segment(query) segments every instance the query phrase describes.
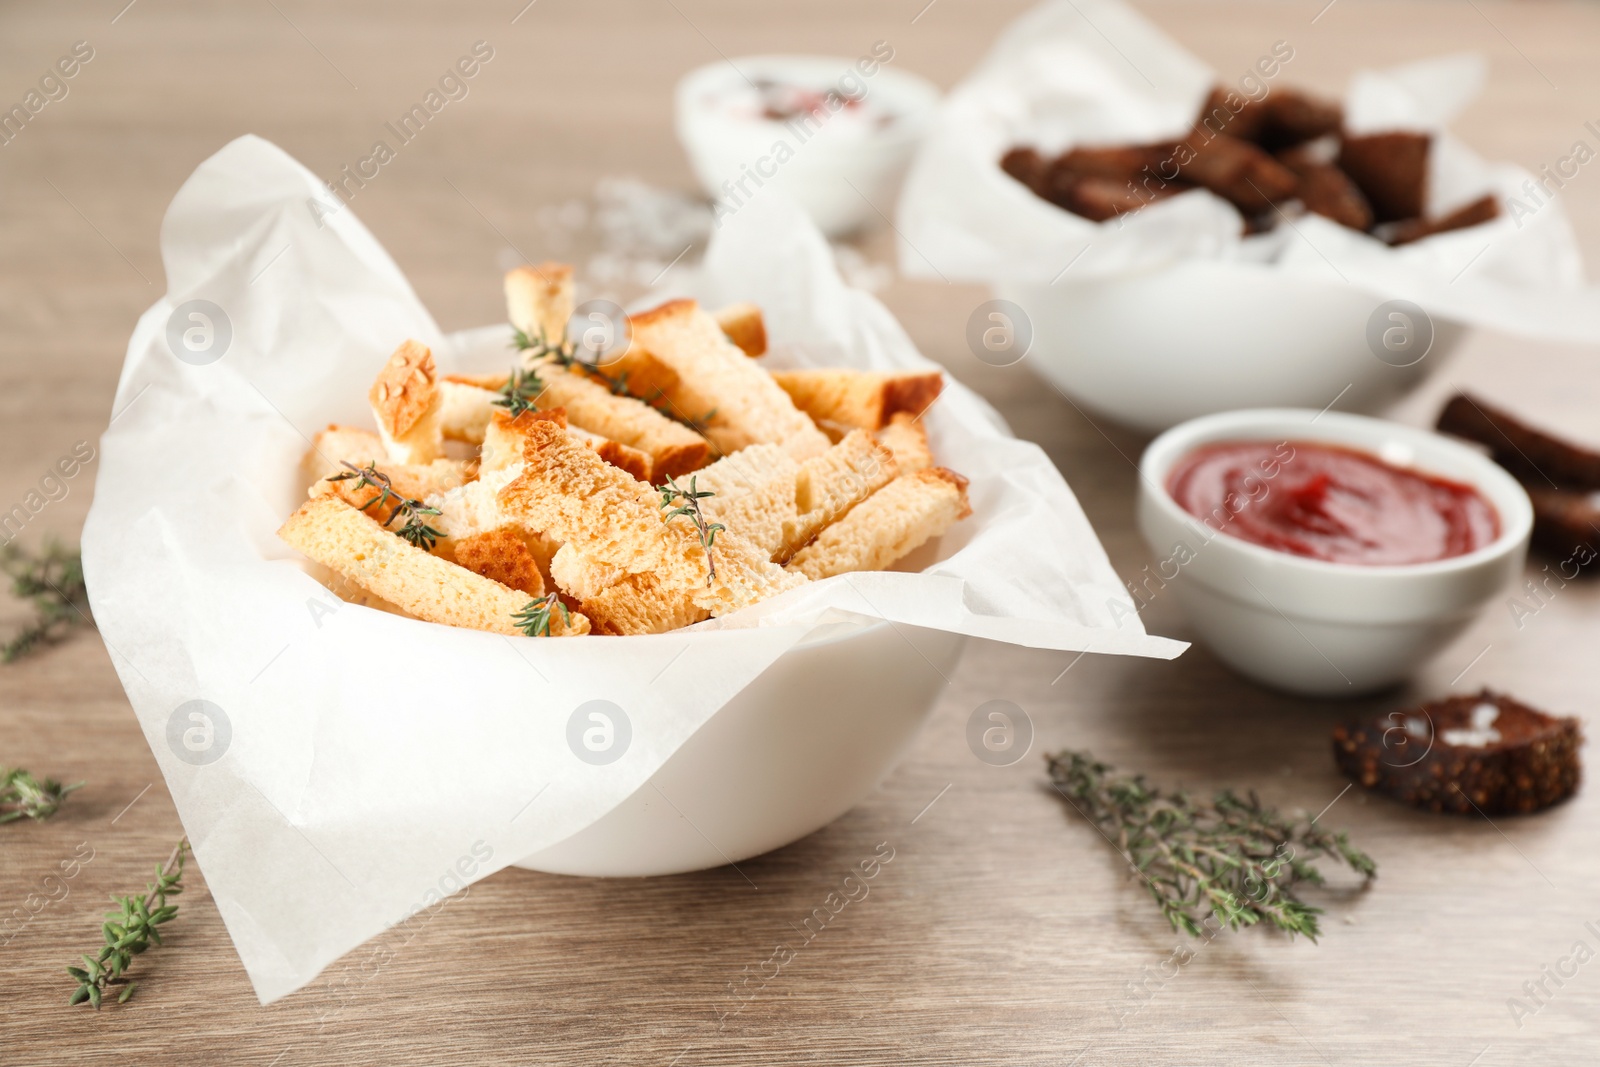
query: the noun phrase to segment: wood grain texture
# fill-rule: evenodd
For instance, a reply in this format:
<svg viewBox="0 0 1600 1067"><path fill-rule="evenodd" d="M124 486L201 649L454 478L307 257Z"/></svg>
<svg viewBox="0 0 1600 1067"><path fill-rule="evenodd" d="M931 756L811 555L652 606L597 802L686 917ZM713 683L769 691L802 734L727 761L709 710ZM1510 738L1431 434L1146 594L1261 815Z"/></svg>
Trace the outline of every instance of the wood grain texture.
<svg viewBox="0 0 1600 1067"><path fill-rule="evenodd" d="M96 944L104 894L136 888L181 828L99 639L85 632L0 674L0 761L87 784L51 822L0 827L0 915L21 904L83 842L95 852L69 889L0 946L0 1064L95 1062L275 1064L615 1063L1090 1064L1578 1064L1600 1059L1600 962L1579 969L1519 1029L1506 1004L1599 923L1596 789L1537 819L1480 820L1424 816L1350 791L1326 814L1381 861L1377 886L1349 902L1333 897L1322 943L1289 943L1257 931L1217 938L1181 968L1163 967L1178 943L1104 846L1046 787L1037 751L1071 745L1200 791L1226 784L1254 787L1271 803L1315 812L1341 796L1328 731L1351 708L1293 700L1243 684L1198 647L1171 664L974 645L912 753L867 803L810 839L742 866L756 888L731 869L646 881L590 881L506 870L452 901L403 945L354 953L297 996L259 1008L197 871L166 948L140 960L141 995L123 1010L67 1010L65 963ZM73 0L0 9L0 102L8 106L78 39L91 41L97 56L0 157L0 440L0 501L20 499L57 457L103 430L129 330L164 287L156 240L164 206L195 165L237 133L259 132L327 176L366 153L378 129L480 37L497 52L470 92L362 191L355 206L447 329L499 318L499 257L507 247L541 258L536 208L587 194L602 175L637 173L660 185L692 186L671 128L671 84L690 65L757 50L856 54L885 38L902 64L948 87L972 66L1022 0L739 5L733 0L551 0L491 2L207 5L183 0ZM1221 72L1241 71L1279 38L1297 48L1285 80L1335 91L1353 68L1472 48L1489 56L1489 88L1455 126L1482 153L1536 168L1567 153L1600 93L1600 11L1568 4L1394 3L1298 3L1170 3L1142 6ZM983 292L895 282L885 296L924 351L996 402L1019 434L1041 442L1074 486L1122 574L1149 562L1132 524L1137 436L1092 421L1021 367L989 369L964 349L964 320ZM1600 587L1572 584L1519 627L1497 606L1405 691L1359 704L1377 711L1450 688L1494 684L1548 709L1592 719L1600 673ZM1594 353L1479 333L1395 414L1423 424L1457 383L1600 446ZM764 987L759 966L855 865L884 841L896 851L878 878ZM994 697L1020 703L1036 725L1035 753L1009 769L980 764L962 739L968 714ZM1600 176L1582 171L1565 196L1591 261L1600 260ZM28 529L76 537L91 495L92 467ZM1175 604L1159 596L1145 616L1153 632L1190 633Z"/></svg>

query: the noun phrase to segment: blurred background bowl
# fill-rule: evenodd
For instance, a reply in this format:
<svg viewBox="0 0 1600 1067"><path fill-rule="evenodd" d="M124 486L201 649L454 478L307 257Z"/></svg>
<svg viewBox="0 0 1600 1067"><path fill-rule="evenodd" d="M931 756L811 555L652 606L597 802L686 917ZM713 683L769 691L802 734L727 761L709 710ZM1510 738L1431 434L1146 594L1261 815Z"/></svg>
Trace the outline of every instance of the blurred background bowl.
<svg viewBox="0 0 1600 1067"><path fill-rule="evenodd" d="M871 55L859 58L791 55L745 56L696 68L679 82L676 91L676 129L698 179L721 213L738 209L757 188L774 187L795 199L830 238L852 233L892 212L892 203L915 149L929 127L939 102L939 91L926 79L892 67ZM764 118L753 103L759 96L755 86L788 86L822 95L832 90L857 102L851 112L818 112L816 120Z"/></svg>
<svg viewBox="0 0 1600 1067"><path fill-rule="evenodd" d="M1409 314L1347 284L1286 273L1269 265L1247 262L1182 262L1143 274L1049 286L997 285L996 294L1023 309L1033 332L1027 359L1036 371L1088 409L1133 429L1153 434L1195 417L1244 407L1305 407L1320 410L1338 401L1339 409L1372 413L1416 385L1464 336L1466 329L1455 322L1431 321L1419 308Z"/></svg>

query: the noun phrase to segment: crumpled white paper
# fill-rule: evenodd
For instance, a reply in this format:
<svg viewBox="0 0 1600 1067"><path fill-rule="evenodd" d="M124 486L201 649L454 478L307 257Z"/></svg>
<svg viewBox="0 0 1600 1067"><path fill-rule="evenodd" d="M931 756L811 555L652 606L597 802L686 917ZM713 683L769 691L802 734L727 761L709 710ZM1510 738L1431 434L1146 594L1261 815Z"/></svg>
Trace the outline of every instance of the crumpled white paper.
<svg viewBox="0 0 1600 1067"><path fill-rule="evenodd" d="M1535 176L1514 165L1487 162L1445 131L1445 125L1484 85L1483 61L1477 56L1452 56L1354 75L1345 98L1347 125L1358 133L1408 128L1435 134L1430 167L1429 212L1441 215L1492 190L1500 200L1502 216L1482 226L1446 233L1397 248L1313 214L1266 234L1242 238L1237 211L1204 189L1157 202L1119 220L1095 223L1047 203L1001 171L997 163L1008 148L1031 144L1050 154L1078 144L1113 145L1182 137L1187 132L1212 84L1237 88L1243 72L1212 71L1120 0L1048 0L1012 24L970 76L947 96L934 132L925 140L908 177L898 210L901 270L914 276L1061 286L1146 271L1178 261L1243 259L1273 263L1280 269L1355 287L1383 299L1408 298L1438 318L1555 340L1600 341L1600 291L1587 287L1574 233L1559 200L1528 189ZM1264 83L1272 89L1299 83L1292 58ZM1573 131L1597 150L1600 140L1588 131ZM1268 56L1275 42L1263 39L1260 53Z"/></svg>
<svg viewBox="0 0 1600 1067"><path fill-rule="evenodd" d="M444 337L387 254L347 208L317 224L309 203L329 196L315 177L271 143L243 136L201 165L170 205L161 236L170 292L141 317L129 345L82 546L94 614L237 949L264 1004L301 987L337 957L436 899L585 828L633 792L706 720L821 620L884 618L1047 648L1172 657L1184 646L1115 622L1107 605L1124 591L1067 486L1038 447L1012 439L990 407L954 382L928 419L941 459L970 477L975 514L941 542L927 572L847 576L685 633L625 638L519 639L432 624L337 601L274 532L304 496L298 466L309 436L331 421L370 426L365 390L393 348L409 336L434 346L443 371L506 368L508 327ZM764 306L779 361L881 367L928 366L881 304L840 284L822 239L792 204L763 197L726 223L712 245L700 292L711 304L746 298ZM579 704L596 698L636 711L628 756L603 768L579 762L566 745L566 719ZM176 358L168 326L190 327L183 304L210 300L232 328L222 358L202 366ZM199 699L212 727L187 716Z"/></svg>

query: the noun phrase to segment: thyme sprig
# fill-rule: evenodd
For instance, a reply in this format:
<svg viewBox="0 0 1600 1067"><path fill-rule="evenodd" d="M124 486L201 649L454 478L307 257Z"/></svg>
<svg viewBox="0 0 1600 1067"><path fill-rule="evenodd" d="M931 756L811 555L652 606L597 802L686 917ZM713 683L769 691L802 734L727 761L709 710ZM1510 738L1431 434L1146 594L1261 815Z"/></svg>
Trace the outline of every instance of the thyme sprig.
<svg viewBox="0 0 1600 1067"><path fill-rule="evenodd" d="M84 786L84 781L66 785L49 778L39 780L26 770L18 768L8 769L0 768L0 825L27 816L39 822L56 813L69 793Z"/></svg>
<svg viewBox="0 0 1600 1067"><path fill-rule="evenodd" d="M578 355L578 345L565 337L558 343L551 343L542 327L536 336L520 328L513 326L513 348L529 353L530 362L548 358L564 368L577 370L605 384L614 395L630 395L627 388L628 371L624 371L617 375L610 375L598 365L598 352L596 360L587 360Z"/></svg>
<svg viewBox="0 0 1600 1067"><path fill-rule="evenodd" d="M329 477L329 481L355 480L354 491L369 487L378 489L378 494L359 506L362 511L372 508L379 513L392 502L394 506L386 517L379 520L387 529L398 517L404 520L397 534L414 546L430 552L443 533L424 522L424 517L440 515L440 509L425 505L422 501L405 497L394 490L389 476L377 470L373 463L359 468L346 461L341 461L348 471Z"/></svg>
<svg viewBox="0 0 1600 1067"><path fill-rule="evenodd" d="M1264 921L1292 935L1301 934L1315 941L1320 932L1317 917L1323 910L1303 902L1294 891L1299 884L1324 885L1326 880L1311 861L1322 856L1341 862L1364 877L1364 884L1376 877L1376 862L1350 844L1346 834L1325 831L1312 819L1284 818L1262 805L1253 792L1244 797L1226 789L1217 793L1209 805L1181 792L1165 792L1146 783L1142 775L1116 775L1113 768L1082 752L1066 751L1047 756L1051 781L1077 812L1097 826L1134 869L1174 930L1204 937L1201 924L1209 915L1231 930Z"/></svg>
<svg viewBox="0 0 1600 1067"><path fill-rule="evenodd" d="M542 329L535 336L520 328L513 326L513 348L531 353L532 360L549 358L565 368L578 370L606 385L614 395L634 397L668 419L680 423L704 437L710 422L717 414L717 408L713 407L698 419L678 413L660 388L648 396L632 394L628 387L629 372L624 370L613 376L598 366L598 353L595 361L587 360L578 355L577 346L568 339L553 345Z"/></svg>
<svg viewBox="0 0 1600 1067"><path fill-rule="evenodd" d="M123 976L134 957L146 951L152 943L159 946L162 941L157 927L170 921L177 915L177 905L167 903L167 898L181 894L185 859L190 847L186 838L182 838L164 863L156 866L156 880L148 885L144 897L128 896L110 898L119 906L117 911L107 912L102 928L105 943L96 958L83 954L84 967L69 966L65 969L79 983L68 1002L71 1006L87 1000L97 1011L110 987L122 987L116 1003L125 1003L136 991L138 983Z"/></svg>
<svg viewBox="0 0 1600 1067"><path fill-rule="evenodd" d="M664 416L687 427L703 437L709 437L709 425L711 421L717 414L719 408L713 407L697 419L693 417L679 414L668 401L666 406L651 404L654 409Z"/></svg>
<svg viewBox="0 0 1600 1067"><path fill-rule="evenodd" d="M727 528L722 524L708 522L700 504L701 500L715 496L713 491L697 491L697 476L692 475L687 491L678 485L674 478L670 478L658 489L662 496L660 509L673 508L665 517L666 522L681 516L687 517L693 522L699 535L700 542L706 553L708 570L707 585L711 585L715 578L715 568L711 550L717 533Z"/></svg>
<svg viewBox="0 0 1600 1067"><path fill-rule="evenodd" d="M30 553L13 543L0 548L0 568L10 577L12 596L30 601L34 611L34 618L0 647L0 662L9 663L55 639L74 626L90 622L87 595L80 552L52 541L39 554Z"/></svg>
<svg viewBox="0 0 1600 1067"><path fill-rule="evenodd" d="M563 622L570 626L570 611L554 591L542 597L533 599L519 612L512 614L513 621L525 635L532 637L550 636L554 612L559 609Z"/></svg>
<svg viewBox="0 0 1600 1067"><path fill-rule="evenodd" d="M500 397L490 403L506 408L511 417L516 417L527 411L536 410L535 402L545 387L536 371L513 367L506 383L500 390Z"/></svg>
<svg viewBox="0 0 1600 1067"><path fill-rule="evenodd" d="M512 325L513 338L511 347L518 351L529 352L531 360L549 357L559 357L568 354L569 342L564 338L558 344L552 344L542 326L535 335L519 327Z"/></svg>

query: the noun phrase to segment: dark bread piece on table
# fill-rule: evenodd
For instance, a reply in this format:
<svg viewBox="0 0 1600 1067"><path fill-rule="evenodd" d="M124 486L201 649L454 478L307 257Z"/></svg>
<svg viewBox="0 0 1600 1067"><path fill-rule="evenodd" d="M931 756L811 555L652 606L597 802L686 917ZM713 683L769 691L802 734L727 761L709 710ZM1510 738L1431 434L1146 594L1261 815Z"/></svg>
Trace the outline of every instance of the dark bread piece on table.
<svg viewBox="0 0 1600 1067"><path fill-rule="evenodd" d="M1548 716L1505 695L1484 690L1477 694L1450 697L1375 720L1340 725L1333 733L1334 758L1340 770L1359 784L1426 811L1462 814L1524 814L1543 810L1574 795L1582 778L1578 749L1583 739L1578 719Z"/></svg>
<svg viewBox="0 0 1600 1067"><path fill-rule="evenodd" d="M1500 214L1498 203L1493 195L1485 195L1441 217L1430 219L1420 218L1403 220L1393 224L1385 240L1393 247L1413 242L1437 234L1478 225L1492 220Z"/></svg>
<svg viewBox="0 0 1600 1067"><path fill-rule="evenodd" d="M1464 393L1453 397L1442 410L1435 429L1488 446L1495 460L1526 484L1548 487L1552 480L1559 487L1590 491L1600 490L1600 451L1580 447L1531 427L1506 413Z"/></svg>
<svg viewBox="0 0 1600 1067"><path fill-rule="evenodd" d="M1489 447L1492 457L1523 484L1532 501L1534 513L1533 541L1541 551L1575 563L1581 571L1596 563L1596 549L1600 547L1600 451L1582 448L1533 428L1467 394L1458 394L1447 403L1436 422L1436 429Z"/></svg>
<svg viewBox="0 0 1600 1067"><path fill-rule="evenodd" d="M1421 217L1425 212L1427 166L1431 137L1425 134L1399 131L1372 135L1343 138L1337 163L1361 189L1371 204L1378 222L1388 222Z"/></svg>
<svg viewBox="0 0 1600 1067"><path fill-rule="evenodd" d="M1542 551L1574 565L1579 572L1594 566L1600 556L1600 493L1525 486L1533 505L1534 517L1533 543ZM1562 577L1571 577L1563 570Z"/></svg>
<svg viewBox="0 0 1600 1067"><path fill-rule="evenodd" d="M1373 211L1365 196L1349 176L1332 163L1324 161L1305 145L1278 152L1277 159L1296 174L1298 181L1296 195L1309 211L1356 230L1367 231L1373 225Z"/></svg>

